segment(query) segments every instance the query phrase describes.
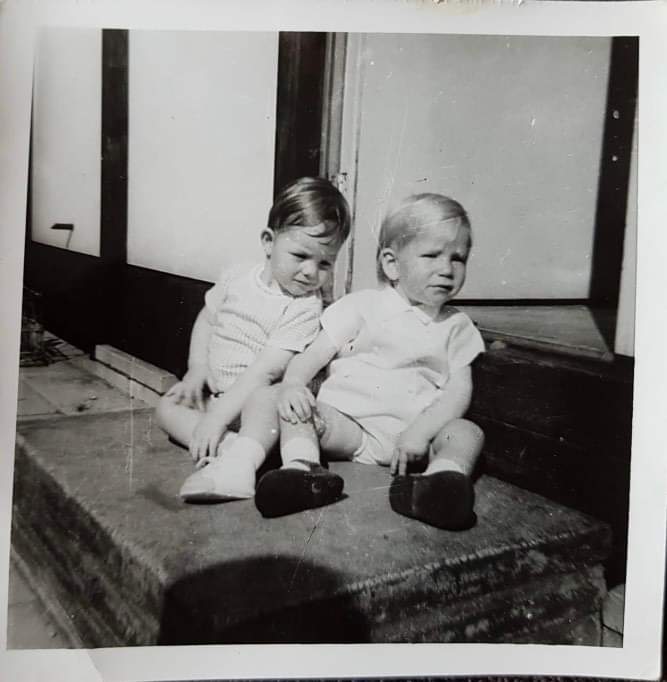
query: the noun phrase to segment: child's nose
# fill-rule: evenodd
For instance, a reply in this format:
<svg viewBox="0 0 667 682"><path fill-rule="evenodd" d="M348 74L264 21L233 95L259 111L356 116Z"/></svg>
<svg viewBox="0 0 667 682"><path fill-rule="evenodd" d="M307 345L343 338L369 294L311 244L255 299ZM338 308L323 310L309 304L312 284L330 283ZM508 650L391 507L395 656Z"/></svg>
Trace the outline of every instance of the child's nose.
<svg viewBox="0 0 667 682"><path fill-rule="evenodd" d="M451 260L448 258L442 258L440 265L440 273L445 276L451 275L453 271Z"/></svg>
<svg viewBox="0 0 667 682"><path fill-rule="evenodd" d="M302 270L303 274L310 278L315 277L317 270L316 264L310 261L305 261L302 265Z"/></svg>

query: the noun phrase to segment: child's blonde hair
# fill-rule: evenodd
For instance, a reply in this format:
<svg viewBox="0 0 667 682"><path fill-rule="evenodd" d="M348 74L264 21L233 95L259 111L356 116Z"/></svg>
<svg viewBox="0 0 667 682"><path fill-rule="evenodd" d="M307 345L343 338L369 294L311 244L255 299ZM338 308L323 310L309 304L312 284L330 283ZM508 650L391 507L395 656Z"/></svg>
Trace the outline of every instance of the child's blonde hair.
<svg viewBox="0 0 667 682"><path fill-rule="evenodd" d="M415 236L419 230L430 224L457 220L460 226L466 228L470 231L471 227L468 216L462 205L453 199L436 193L422 193L409 196L396 208L386 216L381 225L376 256L377 277L380 282L389 282L382 265L381 253L386 248L401 249Z"/></svg>

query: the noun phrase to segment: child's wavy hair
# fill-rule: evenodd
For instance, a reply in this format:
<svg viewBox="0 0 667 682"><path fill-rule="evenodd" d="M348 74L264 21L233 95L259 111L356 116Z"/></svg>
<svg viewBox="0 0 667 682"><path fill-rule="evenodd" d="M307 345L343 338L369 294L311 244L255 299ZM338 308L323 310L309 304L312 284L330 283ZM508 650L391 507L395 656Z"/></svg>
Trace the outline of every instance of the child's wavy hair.
<svg viewBox="0 0 667 682"><path fill-rule="evenodd" d="M325 229L321 236L333 236L342 244L349 234L351 221L349 207L345 198L333 184L324 178L310 177L302 177L283 187L276 197L268 217L268 227L277 233L290 227L299 226L310 227L324 223Z"/></svg>
<svg viewBox="0 0 667 682"><path fill-rule="evenodd" d="M390 283L382 267L381 253L386 248L401 249L412 239L416 236L417 232L430 224L457 220L460 227L466 227L470 233L471 228L470 221L466 212L462 205L453 199L436 193L421 193L409 196L397 207L386 216L382 223L378 239L376 258L377 279L382 283Z"/></svg>

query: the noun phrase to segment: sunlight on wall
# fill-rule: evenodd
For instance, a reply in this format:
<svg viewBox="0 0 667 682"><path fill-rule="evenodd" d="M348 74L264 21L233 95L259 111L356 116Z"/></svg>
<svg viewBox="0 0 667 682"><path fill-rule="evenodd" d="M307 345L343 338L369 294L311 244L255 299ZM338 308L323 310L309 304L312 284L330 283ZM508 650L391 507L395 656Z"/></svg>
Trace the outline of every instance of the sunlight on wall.
<svg viewBox="0 0 667 682"><path fill-rule="evenodd" d="M371 34L363 36L359 71L361 98L359 127L354 288L374 285L375 234L390 203L414 192L439 192L456 198L466 207L473 223L475 245L462 298L586 298L588 291L611 42L606 38L565 38L478 36L393 35Z"/></svg>
<svg viewBox="0 0 667 682"><path fill-rule="evenodd" d="M32 209L32 236L34 241L96 256L100 255L100 150L101 128L101 33L100 29L50 28L41 30L36 43L33 98L31 179ZM73 232L50 229L54 223L69 223L74 225Z"/></svg>
<svg viewBox="0 0 667 682"><path fill-rule="evenodd" d="M129 41L129 110L128 263L209 281L216 279L223 264L261 258L259 234L266 221L272 198L274 157L278 35L274 33L145 32L131 31Z"/></svg>

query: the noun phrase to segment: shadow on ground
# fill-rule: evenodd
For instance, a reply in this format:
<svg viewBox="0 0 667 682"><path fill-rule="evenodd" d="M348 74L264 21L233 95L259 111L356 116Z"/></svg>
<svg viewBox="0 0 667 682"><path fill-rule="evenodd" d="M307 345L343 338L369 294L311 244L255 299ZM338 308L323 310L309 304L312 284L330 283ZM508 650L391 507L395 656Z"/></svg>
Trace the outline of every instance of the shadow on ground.
<svg viewBox="0 0 667 682"><path fill-rule="evenodd" d="M337 594L343 583L336 574L311 562L287 557L264 556L242 561L234 561L190 575L174 583L166 591L158 641L162 645L212 644L227 643L356 643L370 641L370 630L366 616L356 607L352 595ZM315 603L305 601L313 597L303 585L317 585L322 594L331 596Z"/></svg>

